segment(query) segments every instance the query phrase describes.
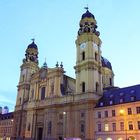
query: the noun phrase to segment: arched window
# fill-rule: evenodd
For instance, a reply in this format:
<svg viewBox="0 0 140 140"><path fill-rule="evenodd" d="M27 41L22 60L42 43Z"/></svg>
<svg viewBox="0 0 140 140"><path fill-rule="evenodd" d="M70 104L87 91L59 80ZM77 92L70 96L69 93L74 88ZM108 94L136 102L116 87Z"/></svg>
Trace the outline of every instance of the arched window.
<svg viewBox="0 0 140 140"><path fill-rule="evenodd" d="M102 140L102 138L98 138L97 140Z"/></svg>
<svg viewBox="0 0 140 140"><path fill-rule="evenodd" d="M123 138L118 138L118 140L123 140Z"/></svg>
<svg viewBox="0 0 140 140"><path fill-rule="evenodd" d="M95 54L95 60L98 61L98 55L96 51Z"/></svg>
<svg viewBox="0 0 140 140"><path fill-rule="evenodd" d="M127 139L130 140L136 140L134 136L131 136Z"/></svg>
<svg viewBox="0 0 140 140"><path fill-rule="evenodd" d="M112 79L111 78L109 79L110 85L111 87L112 85Z"/></svg>
<svg viewBox="0 0 140 140"><path fill-rule="evenodd" d="M81 133L84 133L85 131L85 126L82 122L81 126L80 130L81 128Z"/></svg>
<svg viewBox="0 0 140 140"><path fill-rule="evenodd" d="M82 92L85 92L85 82L82 82Z"/></svg>
<svg viewBox="0 0 140 140"><path fill-rule="evenodd" d="M28 125L28 131L30 131L30 122Z"/></svg>
<svg viewBox="0 0 140 140"><path fill-rule="evenodd" d="M45 98L45 87L42 87L41 90L41 100L44 100Z"/></svg>
<svg viewBox="0 0 140 140"><path fill-rule="evenodd" d="M108 138L105 140L112 140L112 138Z"/></svg>
<svg viewBox="0 0 140 140"><path fill-rule="evenodd" d="M85 60L85 52L82 52L82 60Z"/></svg>
<svg viewBox="0 0 140 140"><path fill-rule="evenodd" d="M31 99L35 98L34 97L34 89L32 89L31 92Z"/></svg>
<svg viewBox="0 0 140 140"><path fill-rule="evenodd" d="M98 92L99 85L97 81L96 84L96 92Z"/></svg>
<svg viewBox="0 0 140 140"><path fill-rule="evenodd" d="M48 129L47 134L50 135L51 135L52 129L52 122L50 120L48 123Z"/></svg>

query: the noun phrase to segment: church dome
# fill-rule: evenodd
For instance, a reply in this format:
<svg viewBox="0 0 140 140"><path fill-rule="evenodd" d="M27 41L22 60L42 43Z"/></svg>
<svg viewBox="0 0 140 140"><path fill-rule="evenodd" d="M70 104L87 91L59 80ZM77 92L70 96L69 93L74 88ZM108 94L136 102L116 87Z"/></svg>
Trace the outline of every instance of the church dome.
<svg viewBox="0 0 140 140"><path fill-rule="evenodd" d="M82 19L87 18L91 18L95 19L94 15L87 10L86 13L85 12L82 16Z"/></svg>
<svg viewBox="0 0 140 140"><path fill-rule="evenodd" d="M102 66L107 68L111 70L112 70L112 65L111 64L106 58L102 57L101 56Z"/></svg>
<svg viewBox="0 0 140 140"><path fill-rule="evenodd" d="M32 48L37 49L37 46L34 42L34 40L32 43L28 45L28 48Z"/></svg>

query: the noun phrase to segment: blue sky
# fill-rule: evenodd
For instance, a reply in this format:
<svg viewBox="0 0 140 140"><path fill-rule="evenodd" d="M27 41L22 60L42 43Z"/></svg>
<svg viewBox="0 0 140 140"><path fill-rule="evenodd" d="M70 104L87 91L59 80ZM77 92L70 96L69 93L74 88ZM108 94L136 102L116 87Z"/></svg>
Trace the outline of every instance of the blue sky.
<svg viewBox="0 0 140 140"><path fill-rule="evenodd" d="M0 72L0 106L8 105L11 111L14 109L17 91L17 86L19 78L20 70L20 66L24 57L26 48L31 42L31 38L35 38L35 41L38 46L39 52L39 65L41 66L46 58L47 63L49 67L55 67L56 61L64 63L64 68L66 72L69 76L75 77L73 66L75 65L76 50L75 43L79 26L79 22L82 15L85 12L84 7L88 4L90 13L93 13L97 21L98 29L100 32L100 37L102 41L102 55L108 59L112 64L115 75L115 85L120 87L124 87L134 85L140 83L140 77L139 73L140 69L139 61L140 43L140 7L139 9L140 1L138 0L74 0L69 0L10 0L0 0L0 49L1 47L0 56L0 65L1 63Z"/></svg>

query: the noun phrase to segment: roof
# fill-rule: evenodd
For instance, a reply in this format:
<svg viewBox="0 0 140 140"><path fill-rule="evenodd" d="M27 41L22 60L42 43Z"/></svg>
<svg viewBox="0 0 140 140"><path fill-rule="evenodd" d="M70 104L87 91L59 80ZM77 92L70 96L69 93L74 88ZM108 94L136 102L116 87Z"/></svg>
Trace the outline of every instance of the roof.
<svg viewBox="0 0 140 140"><path fill-rule="evenodd" d="M37 46L34 42L34 40L32 43L28 45L28 48L32 48L37 49Z"/></svg>
<svg viewBox="0 0 140 140"><path fill-rule="evenodd" d="M112 65L111 64L106 58L102 57L101 56L102 66L108 68L112 70Z"/></svg>
<svg viewBox="0 0 140 140"><path fill-rule="evenodd" d="M11 113L1 114L0 116L0 120L12 119L13 117L13 112L9 112Z"/></svg>
<svg viewBox="0 0 140 140"><path fill-rule="evenodd" d="M140 85L133 85L135 86L131 86L123 88L115 88L104 92L103 95L98 102L96 106L97 107L102 107L115 105L127 103L140 101L140 93L139 95L140 89Z"/></svg>
<svg viewBox="0 0 140 140"><path fill-rule="evenodd" d="M95 19L94 15L87 10L82 16L82 19L87 18L91 18Z"/></svg>

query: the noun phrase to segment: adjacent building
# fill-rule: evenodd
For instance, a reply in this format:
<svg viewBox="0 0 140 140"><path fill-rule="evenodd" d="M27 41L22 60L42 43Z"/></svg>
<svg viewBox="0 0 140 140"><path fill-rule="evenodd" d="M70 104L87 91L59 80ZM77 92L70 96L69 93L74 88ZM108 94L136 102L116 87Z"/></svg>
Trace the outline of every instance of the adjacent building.
<svg viewBox="0 0 140 140"><path fill-rule="evenodd" d="M13 112L9 112L11 113L1 114L0 115L0 140L10 140L12 135L13 125L14 120L13 116Z"/></svg>
<svg viewBox="0 0 140 140"><path fill-rule="evenodd" d="M55 68L48 68L46 61L41 68L38 64L38 47L34 41L26 47L25 56L21 65L21 71L19 80L17 97L14 115L14 124L12 137L17 139L44 140L61 140L64 138L77 138L87 140L127 140L125 139L133 140L138 139L140 126L140 115L139 117L140 108L139 97L140 85L138 85L126 88L118 88L114 86L114 75L111 64L107 59L102 56L101 49L101 43L100 34L97 30L97 23L93 14L87 10L82 16L80 20L78 34L76 40L76 65L74 66L76 77L75 79L66 75L62 62L59 65L57 61Z"/></svg>
<svg viewBox="0 0 140 140"><path fill-rule="evenodd" d="M105 91L102 97L97 104L94 110L95 112L95 117L94 115L95 120L96 130L95 132L96 136L96 140L139 140L140 136L140 85L134 85L136 86L132 86L123 88L115 88Z"/></svg>

